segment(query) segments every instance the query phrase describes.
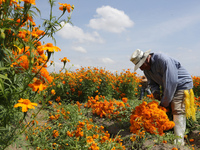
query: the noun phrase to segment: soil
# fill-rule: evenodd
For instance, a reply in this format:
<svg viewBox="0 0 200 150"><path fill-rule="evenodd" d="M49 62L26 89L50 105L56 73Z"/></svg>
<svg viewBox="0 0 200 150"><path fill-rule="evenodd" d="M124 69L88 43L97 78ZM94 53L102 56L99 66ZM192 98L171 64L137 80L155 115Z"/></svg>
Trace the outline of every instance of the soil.
<svg viewBox="0 0 200 150"><path fill-rule="evenodd" d="M195 130L188 134L188 139L194 139L194 142L189 142L189 141L185 139L185 145L183 146L167 143L156 143L156 140L146 140L142 145L140 148L132 147L132 144L130 140L125 140L130 138L132 134L129 129L130 125L130 123L129 122L125 123L117 123L111 120L107 120L104 118L100 118L97 116L93 116L93 121L99 125L101 125L105 127L105 130L109 132L112 138L113 137L116 135L121 135L122 138L125 139L123 144L126 146L126 150L137 150L135 149L144 150L170 150L173 148L178 148L178 150L190 150L192 149L192 145L196 145L194 146L194 150L200 150L200 131ZM141 143L140 144L141 146Z"/></svg>

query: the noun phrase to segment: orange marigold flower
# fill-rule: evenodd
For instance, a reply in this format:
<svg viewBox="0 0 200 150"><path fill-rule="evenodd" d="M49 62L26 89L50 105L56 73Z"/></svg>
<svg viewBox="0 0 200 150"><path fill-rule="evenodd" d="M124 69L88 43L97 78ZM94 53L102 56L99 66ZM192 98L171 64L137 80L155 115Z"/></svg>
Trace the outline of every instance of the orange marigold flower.
<svg viewBox="0 0 200 150"><path fill-rule="evenodd" d="M134 111L130 118L131 128L130 126L130 131L134 133L138 133L141 128L144 127L144 129L148 132L152 134L155 134L164 135L164 131L168 130L174 127L175 125L176 124L172 121L170 121L166 113L166 109L164 109L158 106L158 102L154 101L151 102L147 104L148 103L144 101L143 103L138 106L136 106Z"/></svg>
<svg viewBox="0 0 200 150"><path fill-rule="evenodd" d="M59 136L59 132L56 130L54 130L53 133L53 135L55 138Z"/></svg>
<svg viewBox="0 0 200 150"><path fill-rule="evenodd" d="M27 112L29 108L30 109L35 109L34 105L35 106L37 106L37 103L30 103L32 102L28 99L24 99L20 98L22 99L18 100L18 103L14 105L14 108L18 107L22 107L22 112Z"/></svg>
<svg viewBox="0 0 200 150"><path fill-rule="evenodd" d="M23 55L19 57L18 57L16 61L17 62L12 63L11 66L11 67L15 67L13 66L18 67L20 68L18 69L23 71L25 69L26 71L29 67L29 63L28 56L27 55Z"/></svg>
<svg viewBox="0 0 200 150"><path fill-rule="evenodd" d="M175 147L170 150L178 150L178 148L175 148Z"/></svg>
<svg viewBox="0 0 200 150"><path fill-rule="evenodd" d="M52 101L48 101L49 105L52 105Z"/></svg>
<svg viewBox="0 0 200 150"><path fill-rule="evenodd" d="M47 86L42 83L42 81L34 78L34 83L30 84L28 84L28 86L33 89L31 90L36 92L37 91L44 91L42 90L46 89Z"/></svg>
<svg viewBox="0 0 200 150"><path fill-rule="evenodd" d="M24 1L26 3L36 5L35 0L21 0Z"/></svg>
<svg viewBox="0 0 200 150"><path fill-rule="evenodd" d="M122 98L122 101L125 103L127 103L128 98L124 98L126 97Z"/></svg>
<svg viewBox="0 0 200 150"><path fill-rule="evenodd" d="M37 66L33 68L32 72L35 73L39 72L38 76L37 77L41 79L45 84L46 80L50 83L53 81L53 77L49 75L49 73L46 68L39 66Z"/></svg>
<svg viewBox="0 0 200 150"><path fill-rule="evenodd" d="M167 141L165 140L163 140L162 143L167 143Z"/></svg>
<svg viewBox="0 0 200 150"><path fill-rule="evenodd" d="M90 136L85 137L87 138L87 143L92 143L93 142L93 138L94 137Z"/></svg>
<svg viewBox="0 0 200 150"><path fill-rule="evenodd" d="M67 131L67 135L71 137L73 137L73 133L72 133L69 131Z"/></svg>
<svg viewBox="0 0 200 150"><path fill-rule="evenodd" d="M58 103L61 99L59 95L56 99L56 100Z"/></svg>
<svg viewBox="0 0 200 150"><path fill-rule="evenodd" d="M66 4L60 3L58 3L62 6L59 7L59 10L64 11L62 10L67 10L68 12L69 14L71 10L73 10L74 7L73 7L69 4L64 3Z"/></svg>
<svg viewBox="0 0 200 150"><path fill-rule="evenodd" d="M70 62L69 58L68 60L67 57L64 57L65 58L61 59L62 58L58 59L62 61L60 62Z"/></svg>
<svg viewBox="0 0 200 150"><path fill-rule="evenodd" d="M94 142L93 142L89 149L94 150L99 150L99 147L97 146L98 144Z"/></svg>
<svg viewBox="0 0 200 150"><path fill-rule="evenodd" d="M194 139L189 139L190 142L194 142Z"/></svg>

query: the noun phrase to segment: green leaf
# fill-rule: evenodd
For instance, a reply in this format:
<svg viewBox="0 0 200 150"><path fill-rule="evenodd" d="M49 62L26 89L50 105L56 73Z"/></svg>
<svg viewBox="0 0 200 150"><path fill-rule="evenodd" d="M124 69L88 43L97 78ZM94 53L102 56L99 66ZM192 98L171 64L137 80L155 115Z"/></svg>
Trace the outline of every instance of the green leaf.
<svg viewBox="0 0 200 150"><path fill-rule="evenodd" d="M9 78L1 74L0 73L0 78L4 79L8 79L9 81Z"/></svg>
<svg viewBox="0 0 200 150"><path fill-rule="evenodd" d="M1 66L0 71L8 69L9 68L3 67L2 68Z"/></svg>
<svg viewBox="0 0 200 150"><path fill-rule="evenodd" d="M0 127L0 132L3 131L7 131L9 130L4 127Z"/></svg>

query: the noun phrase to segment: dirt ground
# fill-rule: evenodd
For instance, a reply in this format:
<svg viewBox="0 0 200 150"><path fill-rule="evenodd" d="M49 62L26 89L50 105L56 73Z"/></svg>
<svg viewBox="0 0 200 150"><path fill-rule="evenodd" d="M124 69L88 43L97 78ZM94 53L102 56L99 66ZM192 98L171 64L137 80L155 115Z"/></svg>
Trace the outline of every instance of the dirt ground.
<svg viewBox="0 0 200 150"><path fill-rule="evenodd" d="M188 139L194 139L194 142L190 142L185 139L185 146L176 145L168 143L156 143L155 140L146 140L142 145L142 147L138 148L132 147L132 142L131 144L130 140L125 140L123 144L126 146L126 150L137 150L135 149L144 150L170 150L175 147L176 148L178 148L178 150L190 150L192 149L192 145L196 145L194 146L194 150L200 150L200 131L194 131L188 134ZM103 118L101 118L93 116L93 118L94 122L104 126L106 131L108 131L109 132L111 136L120 135L121 135L121 137L126 139L130 139L132 133L131 133L129 129L130 125L129 123L122 124L120 123L115 123L112 121L107 121Z"/></svg>

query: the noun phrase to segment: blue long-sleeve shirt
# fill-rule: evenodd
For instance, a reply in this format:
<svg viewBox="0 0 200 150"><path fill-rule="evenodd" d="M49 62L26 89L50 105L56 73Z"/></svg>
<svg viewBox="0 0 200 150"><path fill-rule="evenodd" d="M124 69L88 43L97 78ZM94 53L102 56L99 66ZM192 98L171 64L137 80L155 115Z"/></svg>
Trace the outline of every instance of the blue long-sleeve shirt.
<svg viewBox="0 0 200 150"><path fill-rule="evenodd" d="M144 73L148 80L148 82L151 88L152 92L156 91L160 91L160 85L162 88L163 92L163 96L162 96L160 105L166 107L168 107L173 98L175 93L177 90L181 90L192 89L193 87L193 81L191 76L181 65L178 61L164 54L158 53L151 53L151 69L149 70L144 70Z"/></svg>

